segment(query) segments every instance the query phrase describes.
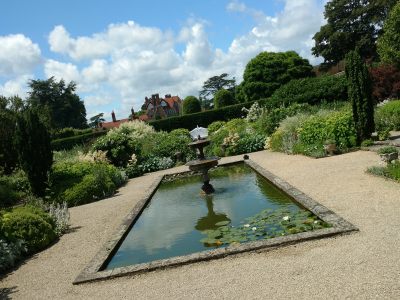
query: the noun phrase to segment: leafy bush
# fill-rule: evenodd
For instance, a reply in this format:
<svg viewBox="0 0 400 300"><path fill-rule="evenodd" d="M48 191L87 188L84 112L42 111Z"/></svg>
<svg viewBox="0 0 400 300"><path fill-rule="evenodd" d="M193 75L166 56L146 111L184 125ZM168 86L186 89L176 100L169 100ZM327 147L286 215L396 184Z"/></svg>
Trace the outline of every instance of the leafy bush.
<svg viewBox="0 0 400 300"><path fill-rule="evenodd" d="M295 103L287 107L275 108L261 114L259 118L254 123L253 127L257 132L262 133L267 135L271 135L279 126L280 122L284 120L285 118L293 116L301 112L308 112L312 110L311 106L307 104L299 104Z"/></svg>
<svg viewBox="0 0 400 300"><path fill-rule="evenodd" d="M46 247L55 240L57 236L55 232L56 225L53 219L46 213L38 208L29 206L19 207L4 213L1 217L1 228L5 235L10 241L23 240L25 243L28 253L36 252Z"/></svg>
<svg viewBox="0 0 400 300"><path fill-rule="evenodd" d="M392 65L380 65L376 67L373 67L369 69L373 83L373 94L375 102L379 103L387 99L396 99L400 98L400 69L399 69Z"/></svg>
<svg viewBox="0 0 400 300"><path fill-rule="evenodd" d="M169 157L175 161L179 152L182 160L186 161L189 159L193 158L193 153L188 146L191 141L188 129L176 129L169 133L165 132L157 132L150 135L145 138L142 142L142 148L141 153L142 157L138 160L147 160L148 157Z"/></svg>
<svg viewBox="0 0 400 300"><path fill-rule="evenodd" d="M394 153L398 152L398 149L394 146L385 146L387 147L383 147L378 150L378 154L387 154Z"/></svg>
<svg viewBox="0 0 400 300"><path fill-rule="evenodd" d="M351 147L355 146L355 133L353 125L351 113L346 109L341 111L321 111L315 115L299 114L288 118L281 122L280 128L271 135L267 147L274 151L281 151L287 153L294 154L298 153L316 157L324 156L324 143L328 140L334 140L339 150L346 150Z"/></svg>
<svg viewBox="0 0 400 300"><path fill-rule="evenodd" d="M375 121L376 129L379 136L391 130L400 130L400 100L395 101L391 101L379 107L375 111Z"/></svg>
<svg viewBox="0 0 400 300"><path fill-rule="evenodd" d="M153 128L144 122L140 121L134 121L121 124L119 128L116 128L109 131L106 136L100 137L93 145L93 150L101 150L107 153L107 157L113 165L125 167L133 154L135 153L139 158L140 156L141 144L144 139L148 139L154 132Z"/></svg>
<svg viewBox="0 0 400 300"><path fill-rule="evenodd" d="M302 124L302 126L299 132L299 138L300 142L306 145L324 144L325 140L331 139L335 140L338 148L344 150L355 146L356 140L355 132L353 123L352 114L348 111L340 111L338 112L331 112L321 113L318 115L312 116Z"/></svg>
<svg viewBox="0 0 400 300"><path fill-rule="evenodd" d="M215 132L221 128L227 123L223 121L216 121L212 123L206 128L208 129L208 133L211 134Z"/></svg>
<svg viewBox="0 0 400 300"><path fill-rule="evenodd" d="M153 156L148 158L142 164L138 166L142 173L146 173L167 169L173 167L175 163L174 162L170 157L161 157Z"/></svg>
<svg viewBox="0 0 400 300"><path fill-rule="evenodd" d="M184 99L183 104L183 106L182 111L183 109L183 114L189 114L196 113L201 111L201 105L199 100L194 96L188 96Z"/></svg>
<svg viewBox="0 0 400 300"><path fill-rule="evenodd" d="M231 105L232 105L235 103L235 99L233 93L228 90L222 89L218 91L217 91L214 96L214 105L216 109Z"/></svg>
<svg viewBox="0 0 400 300"><path fill-rule="evenodd" d="M14 266L17 261L20 260L23 255L26 251L25 243L21 240L17 240L13 242L11 241L7 241L0 238L0 273Z"/></svg>
<svg viewBox="0 0 400 300"><path fill-rule="evenodd" d="M60 236L65 232L66 232L69 226L69 222L70 216L68 209L67 203L63 202L62 204L54 203L50 204L49 209L49 215L52 217L56 224L55 231L58 236Z"/></svg>
<svg viewBox="0 0 400 300"><path fill-rule="evenodd" d="M378 167L376 166L368 168L367 171L368 172L375 175L384 177L400 181L400 163L398 160L393 163L389 164L385 167Z"/></svg>
<svg viewBox="0 0 400 300"><path fill-rule="evenodd" d="M235 150L235 154L241 154L253 152L262 150L264 149L265 141L266 138L265 135L257 134L248 134L241 137L238 141L237 146Z"/></svg>
<svg viewBox="0 0 400 300"><path fill-rule="evenodd" d="M282 106L286 106L295 103L307 103L313 105L324 102L345 101L348 99L347 90L347 84L345 76L323 76L319 77L316 77L300 79L296 79L291 81L277 89L268 100L269 105L277 107Z"/></svg>
<svg viewBox="0 0 400 300"><path fill-rule="evenodd" d="M16 170L11 174L7 176L0 176L0 207L5 207L13 205L17 203L21 199L30 193L30 185L27 177L25 173L21 170Z"/></svg>
<svg viewBox="0 0 400 300"><path fill-rule="evenodd" d="M100 162L93 163L89 162L80 162L72 163L62 162L54 165L51 180L51 190L53 198L59 202L66 201L69 206L74 206L92 202L113 194L117 188L125 182L125 179L117 168L109 164Z"/></svg>
<svg viewBox="0 0 400 300"><path fill-rule="evenodd" d="M364 140L361 144L362 147L368 147L373 145L375 143L370 139L366 139L368 140Z"/></svg>

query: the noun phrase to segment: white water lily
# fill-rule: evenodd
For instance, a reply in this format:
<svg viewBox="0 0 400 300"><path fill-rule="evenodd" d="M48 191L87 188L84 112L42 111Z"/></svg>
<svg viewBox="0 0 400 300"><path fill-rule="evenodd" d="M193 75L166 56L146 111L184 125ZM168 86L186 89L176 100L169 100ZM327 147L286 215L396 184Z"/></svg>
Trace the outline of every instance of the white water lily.
<svg viewBox="0 0 400 300"><path fill-rule="evenodd" d="M252 231L256 231L258 229L256 227L252 227Z"/></svg>
<svg viewBox="0 0 400 300"><path fill-rule="evenodd" d="M291 218L289 216L285 216L282 218L284 221L287 221Z"/></svg>
<svg viewBox="0 0 400 300"><path fill-rule="evenodd" d="M250 227L250 224L244 224L243 227L248 228Z"/></svg>

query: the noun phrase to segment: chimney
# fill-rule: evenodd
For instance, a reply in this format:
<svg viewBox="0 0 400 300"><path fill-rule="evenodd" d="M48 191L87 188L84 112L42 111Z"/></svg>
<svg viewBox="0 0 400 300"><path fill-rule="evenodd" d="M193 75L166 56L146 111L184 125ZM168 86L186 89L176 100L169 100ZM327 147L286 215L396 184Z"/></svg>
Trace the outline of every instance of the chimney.
<svg viewBox="0 0 400 300"><path fill-rule="evenodd" d="M117 121L114 111L112 111L111 116L112 116L112 120L113 122L117 122Z"/></svg>
<svg viewBox="0 0 400 300"><path fill-rule="evenodd" d="M165 98L171 98L171 94L167 94L166 93Z"/></svg>

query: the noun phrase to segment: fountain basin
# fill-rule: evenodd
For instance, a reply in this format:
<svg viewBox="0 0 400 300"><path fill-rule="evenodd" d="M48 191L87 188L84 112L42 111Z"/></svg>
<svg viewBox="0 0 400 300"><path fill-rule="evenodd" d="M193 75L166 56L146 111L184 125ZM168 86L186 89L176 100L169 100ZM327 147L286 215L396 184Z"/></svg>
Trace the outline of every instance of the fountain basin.
<svg viewBox="0 0 400 300"><path fill-rule="evenodd" d="M205 171L203 170L208 170L218 165L218 163L219 157L210 157L203 159L199 159L191 161L186 164L186 166L188 166L191 171L200 172Z"/></svg>

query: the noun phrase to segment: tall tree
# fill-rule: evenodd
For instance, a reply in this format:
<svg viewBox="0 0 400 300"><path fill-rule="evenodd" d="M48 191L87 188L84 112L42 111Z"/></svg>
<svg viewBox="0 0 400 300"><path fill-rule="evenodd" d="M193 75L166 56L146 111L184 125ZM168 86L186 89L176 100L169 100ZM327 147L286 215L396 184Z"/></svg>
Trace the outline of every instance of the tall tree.
<svg viewBox="0 0 400 300"><path fill-rule="evenodd" d="M372 96L372 85L367 66L366 66L357 50L349 52L346 56L346 66L345 71L348 82L348 94L352 104L353 118L357 136L357 144L360 145L363 140L370 138L372 133L374 130L374 108Z"/></svg>
<svg viewBox="0 0 400 300"><path fill-rule="evenodd" d="M235 78L229 79L229 74L225 73L222 74L218 76L215 76L211 77L204 82L202 89L199 93L199 97L201 102L203 102L204 106L208 107L212 102L212 100L214 97L215 93L222 89L230 90L230 91L234 92L234 87L235 89L236 82Z"/></svg>
<svg viewBox="0 0 400 300"><path fill-rule="evenodd" d="M201 105L199 99L198 99L194 96L188 96L184 99L183 104L183 114L189 114L199 112L201 111Z"/></svg>
<svg viewBox="0 0 400 300"><path fill-rule="evenodd" d="M272 52L262 52L252 59L249 62L246 66L243 77L244 79L241 85L241 94L245 94L245 98L249 101L257 100L271 96L274 91L282 85L293 79L296 79L314 76L313 69L308 60L301 57L294 51L290 51L286 52L280 52L276 53Z"/></svg>
<svg viewBox="0 0 400 300"><path fill-rule="evenodd" d="M315 45L312 49L313 55L324 57L324 62L322 66L327 67L334 65L344 59L346 54L350 51L358 48L362 58L370 58L375 59L377 56L376 45L376 41L382 30L382 25L390 10L398 0L331 0L325 6L325 10L324 14L328 24L322 26L319 31L314 36Z"/></svg>
<svg viewBox="0 0 400 300"><path fill-rule="evenodd" d="M214 100L214 105L216 109L231 105L233 105L235 102L235 98L232 92L229 91L224 89L220 89L215 95Z"/></svg>
<svg viewBox="0 0 400 300"><path fill-rule="evenodd" d="M15 148L15 139L17 116L20 112L24 105L22 99L18 97L11 97L7 98L2 96L0 96L0 162L0 167L4 172L6 174L10 174L15 168L18 164L18 154Z"/></svg>
<svg viewBox="0 0 400 300"><path fill-rule="evenodd" d="M93 128L97 128L98 127L100 123L105 122L105 121L104 117L103 119L104 113L100 113L90 118L90 123L88 125Z"/></svg>
<svg viewBox="0 0 400 300"><path fill-rule="evenodd" d="M28 101L31 106L40 110L41 114L41 118L47 125L50 129L59 129L67 127L79 128L83 128L87 127L86 114L86 110L83 102L75 92L76 88L76 84L73 82L66 84L63 79L58 82L52 77L46 80L32 80L28 83L31 89L29 93L30 96Z"/></svg>
<svg viewBox="0 0 400 300"><path fill-rule="evenodd" d="M378 52L382 61L386 63L391 63L395 65L400 69L400 0L394 7L391 11L388 18L385 22L383 28L383 35L379 37L378 42Z"/></svg>
<svg viewBox="0 0 400 300"><path fill-rule="evenodd" d="M16 142L19 155L20 164L22 168L27 174L30 184L33 193L38 196L44 196L47 185L48 175L50 171L53 160L53 156L50 141L50 135L45 125L40 120L36 111L32 109L27 109L18 117L17 126Z"/></svg>

